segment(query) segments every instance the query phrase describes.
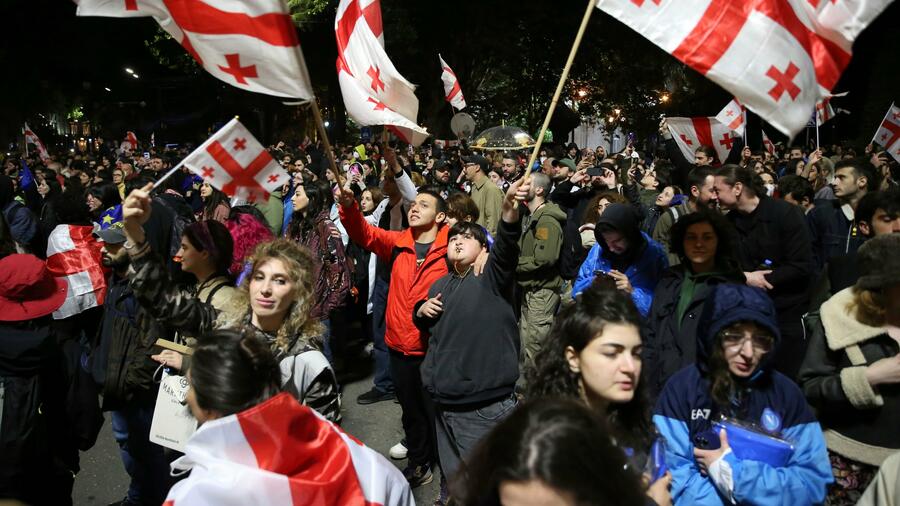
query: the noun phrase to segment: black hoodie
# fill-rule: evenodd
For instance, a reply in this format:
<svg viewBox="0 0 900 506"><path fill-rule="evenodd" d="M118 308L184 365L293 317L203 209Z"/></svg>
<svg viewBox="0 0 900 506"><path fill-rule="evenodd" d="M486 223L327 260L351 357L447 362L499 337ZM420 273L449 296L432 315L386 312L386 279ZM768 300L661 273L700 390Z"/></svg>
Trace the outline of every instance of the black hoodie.
<svg viewBox="0 0 900 506"><path fill-rule="evenodd" d="M634 208L626 204L616 203L608 206L603 212L598 220L595 230L595 237L602 250L601 256L608 259L613 269L623 272L640 257L647 245L640 228L639 216ZM627 241L628 246L625 252L621 254L617 254L611 251L602 234L609 231L618 231Z"/></svg>

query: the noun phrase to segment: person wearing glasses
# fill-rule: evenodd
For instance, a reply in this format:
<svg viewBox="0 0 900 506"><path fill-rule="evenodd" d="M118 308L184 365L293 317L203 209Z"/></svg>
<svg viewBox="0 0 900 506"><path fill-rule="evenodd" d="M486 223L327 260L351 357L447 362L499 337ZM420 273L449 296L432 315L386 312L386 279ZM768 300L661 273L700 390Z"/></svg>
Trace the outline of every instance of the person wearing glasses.
<svg viewBox="0 0 900 506"><path fill-rule="evenodd" d="M798 386L784 375L774 370L773 363L781 340L774 304L761 289L735 284L720 284L715 287L701 317L697 335L697 361L672 376L665 386L656 405L653 420L659 432L666 440L665 462L673 477L671 492L674 504L707 505L734 504L818 504L824 500L827 486L833 479L822 431ZM725 431L715 431L713 424L724 417L758 427L758 432L791 442L793 449L783 464L778 466L758 460L738 458L737 452L743 454L741 446L732 447Z"/></svg>

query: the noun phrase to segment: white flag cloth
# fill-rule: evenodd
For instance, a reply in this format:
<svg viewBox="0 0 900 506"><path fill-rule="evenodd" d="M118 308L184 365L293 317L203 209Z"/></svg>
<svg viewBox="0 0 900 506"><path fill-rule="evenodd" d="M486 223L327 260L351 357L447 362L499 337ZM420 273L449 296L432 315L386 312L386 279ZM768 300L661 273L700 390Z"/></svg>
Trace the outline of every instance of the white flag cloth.
<svg viewBox="0 0 900 506"><path fill-rule="evenodd" d="M728 126L711 117L702 117L686 118L676 117L667 119L668 127L680 149L688 161L693 161L695 151L701 146L711 146L715 149L719 162L723 163L728 157L734 143L739 137L735 136Z"/></svg>
<svg viewBox="0 0 900 506"><path fill-rule="evenodd" d="M746 1L722 0L597 0L598 7L635 30L672 55L729 91L743 104L790 137L804 128L816 103L833 89L850 60L853 41L893 0L826 1L822 0L762 0Z"/></svg>
<svg viewBox="0 0 900 506"><path fill-rule="evenodd" d="M183 164L206 181L229 196L251 203L261 200L267 200L271 192L279 188L289 180L288 174L236 117L229 122L183 160Z"/></svg>
<svg viewBox="0 0 900 506"><path fill-rule="evenodd" d="M900 107L892 104L884 118L875 135L873 141L884 147L884 148L896 161L900 162Z"/></svg>
<svg viewBox="0 0 900 506"><path fill-rule="evenodd" d="M204 423L187 443L184 456L172 463L173 472L191 470L190 475L172 487L163 506L234 506L255 505L278 506L325 506L329 505L414 506L415 502L406 480L400 471L383 457L353 438L309 408L301 405L287 393L282 393L264 402L239 413Z"/></svg>
<svg viewBox="0 0 900 506"><path fill-rule="evenodd" d="M26 122L23 130L26 145L30 143L36 146L40 159L46 163L51 159L45 146L35 133L30 129Z"/></svg>
<svg viewBox="0 0 900 506"><path fill-rule="evenodd" d="M131 131L126 132L125 142L127 142L132 150L136 150L138 147L138 140L135 133Z"/></svg>
<svg viewBox="0 0 900 506"><path fill-rule="evenodd" d="M218 79L241 89L276 96L310 100L314 96L307 69L300 47L295 26L287 8L281 0L256 0L245 2L230 0L76 0L78 4L77 16L136 17L151 16L207 71Z"/></svg>
<svg viewBox="0 0 900 506"><path fill-rule="evenodd" d="M728 128L739 136L743 137L746 120L744 108L737 99L732 99L719 113L715 118L718 122L725 124Z"/></svg>
<svg viewBox="0 0 900 506"><path fill-rule="evenodd" d="M765 133L765 131L761 131L762 137L762 142L764 147L771 155L775 155L775 146Z"/></svg>
<svg viewBox="0 0 900 506"><path fill-rule="evenodd" d="M844 93L829 95L825 97L816 104L816 126L820 126L834 117L836 113L834 108L831 105L831 99L837 97L844 97L849 93L844 91Z"/></svg>
<svg viewBox="0 0 900 506"><path fill-rule="evenodd" d="M439 53L439 59L442 70L441 78L443 83L446 101L459 110L466 108L466 103L462 93L460 85L455 73L443 59Z"/></svg>
<svg viewBox="0 0 900 506"><path fill-rule="evenodd" d="M337 67L340 85L346 109L351 118L361 126L376 125L385 125L405 141L415 146L420 145L430 134L416 123L418 108L418 101L414 93L415 87L398 72L383 48L383 33L379 0L342 0L338 6L335 21L335 29L338 51Z"/></svg>
<svg viewBox="0 0 900 506"><path fill-rule="evenodd" d="M68 290L65 302L52 315L54 319L62 319L80 313L89 308L99 306L104 303L107 285L102 266L101 244L93 236L93 226L59 225L49 234L47 252L47 268L55 277L67 279Z"/></svg>

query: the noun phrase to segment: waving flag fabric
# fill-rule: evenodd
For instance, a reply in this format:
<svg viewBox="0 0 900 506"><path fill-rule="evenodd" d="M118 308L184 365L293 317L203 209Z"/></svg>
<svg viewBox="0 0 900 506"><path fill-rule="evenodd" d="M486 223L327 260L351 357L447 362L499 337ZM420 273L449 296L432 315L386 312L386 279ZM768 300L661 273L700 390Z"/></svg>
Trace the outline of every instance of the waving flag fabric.
<svg viewBox="0 0 900 506"><path fill-rule="evenodd" d="M746 120L744 108L737 99L733 99L725 107L715 118L718 121L726 125L731 131L735 132L739 136L743 137Z"/></svg>
<svg viewBox="0 0 900 506"><path fill-rule="evenodd" d="M727 159L735 141L739 138L724 124L711 117L679 118L667 118L668 127L679 147L687 160L693 161L695 151L701 146L711 146L715 149L719 162L723 163Z"/></svg>
<svg viewBox="0 0 900 506"><path fill-rule="evenodd" d="M93 226L59 225L48 235L47 268L55 277L67 279L68 287L67 297L62 306L53 313L53 319L62 319L80 313L89 308L102 305L104 301L107 287L101 261L101 245L93 236Z"/></svg>
<svg viewBox="0 0 900 506"><path fill-rule="evenodd" d="M250 505L285 506L351 505L368 506L415 506L413 496L402 473L382 456L362 444L286 393L282 393L241 413L203 423L187 443L184 456L171 464L175 471L191 470L190 476L173 486L163 506L227 506Z"/></svg>
<svg viewBox="0 0 900 506"><path fill-rule="evenodd" d="M597 6L736 96L740 102L787 135L792 136L803 129L816 104L833 89L850 60L853 40L890 4L891 0L647 0L598 0Z"/></svg>
<svg viewBox="0 0 900 506"><path fill-rule="evenodd" d="M281 97L312 99L314 95L293 21L286 6L279 0L254 0L250 2L227 0L78 0L78 16L137 17L152 16L204 69L217 78L233 86L250 91Z"/></svg>
<svg viewBox="0 0 900 506"><path fill-rule="evenodd" d="M32 131L26 123L24 126L24 135L26 147L28 143L35 145L38 151L38 155L44 163L50 162L50 156L45 146L35 133Z"/></svg>
<svg viewBox="0 0 900 506"><path fill-rule="evenodd" d="M446 101L459 110L466 108L466 103L462 93L460 85L455 73L443 59L439 53L439 59L442 70L441 78L443 83Z"/></svg>
<svg viewBox="0 0 900 506"><path fill-rule="evenodd" d="M884 147L884 148L896 161L900 162L900 107L892 104L877 131L873 141Z"/></svg>

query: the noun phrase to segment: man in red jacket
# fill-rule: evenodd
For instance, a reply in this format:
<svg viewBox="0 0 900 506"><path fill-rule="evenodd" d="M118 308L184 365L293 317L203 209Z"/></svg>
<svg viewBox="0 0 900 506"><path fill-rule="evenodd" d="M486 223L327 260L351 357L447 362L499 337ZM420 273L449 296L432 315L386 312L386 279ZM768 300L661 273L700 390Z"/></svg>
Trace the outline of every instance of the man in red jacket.
<svg viewBox="0 0 900 506"><path fill-rule="evenodd" d="M438 193L428 190L420 191L410 206L407 215L409 228L402 231L391 231L372 226L366 222L351 191L345 188L339 190L340 220L352 240L390 265L391 271L386 313L385 341L390 351L390 368L395 386L397 398L402 408L402 420L408 451L408 464L404 473L412 488L429 483L433 479L431 467L437 460L433 404L422 383L420 372L428 340L413 323L414 306L419 302L427 299L429 289L435 281L449 272L446 261L448 227L444 226L446 203Z"/></svg>

